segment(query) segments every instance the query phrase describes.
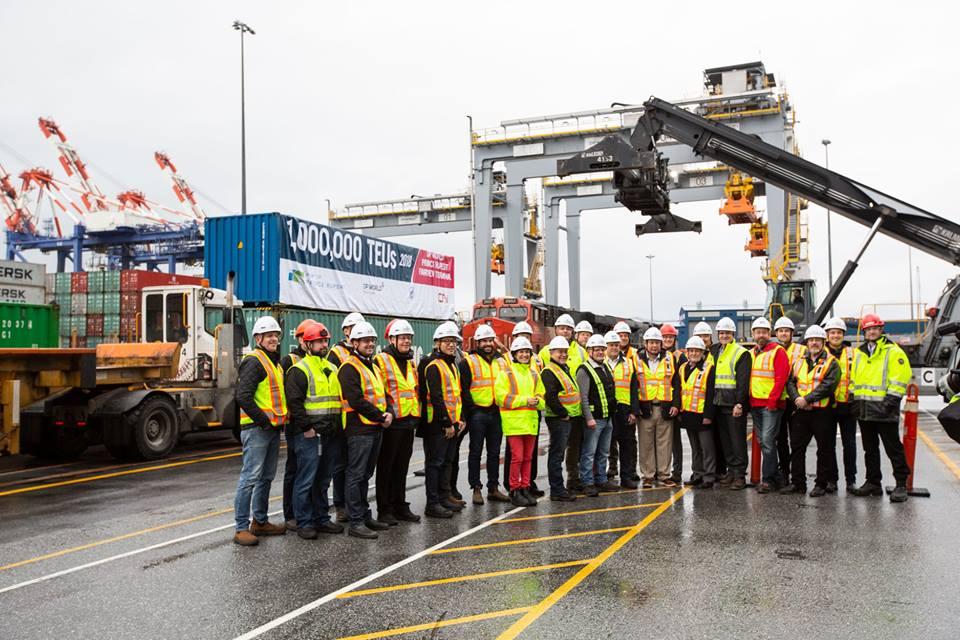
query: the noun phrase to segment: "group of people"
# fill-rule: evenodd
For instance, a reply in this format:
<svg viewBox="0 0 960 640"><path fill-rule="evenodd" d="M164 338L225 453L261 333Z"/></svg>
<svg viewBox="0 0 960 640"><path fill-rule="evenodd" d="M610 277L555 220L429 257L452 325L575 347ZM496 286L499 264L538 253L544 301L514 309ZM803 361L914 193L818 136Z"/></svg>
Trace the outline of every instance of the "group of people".
<svg viewBox="0 0 960 640"><path fill-rule="evenodd" d="M281 328L273 317L261 317L253 328L254 349L241 361L236 392L244 457L235 502L237 545L257 545L258 537L294 531L303 539L344 532L367 540L402 522L420 522L421 516L410 509L406 486L415 437L422 439L427 517L450 518L467 504L458 489L460 444L469 433L468 481L476 506L488 501L533 507L546 493L536 485L541 419L549 432L547 471L550 500L564 502L624 489L685 486L739 490L746 488L748 413L762 449L762 476L757 492L806 493L806 448L815 439L817 465L812 498L838 491L839 473L835 442L839 427L847 493L859 496L882 495L879 441L892 462L896 486L889 499L904 502L909 472L898 430L900 403L912 374L904 352L883 334L883 321L873 314L863 317L864 342L855 349L845 340L846 324L838 317L807 329L801 342L794 342L794 323L782 316L773 327L763 316L752 323L753 347L737 344L734 321L722 317L715 328L700 322L683 349L678 349L676 328L669 324L645 331L640 349L631 344L632 329L622 321L603 336L565 313L554 321L555 337L536 353L529 323L515 323L509 345L503 345L489 325L479 325L465 354L457 324L442 322L433 333L433 352L415 362L412 326L400 318L387 324L385 347L378 351L376 329L357 312L342 321L343 340L332 347L326 326L308 319L295 329L299 346L287 356L279 353ZM277 469L281 431L287 442L282 524L272 524L267 516L270 487ZM856 487L856 432L859 425L865 453L866 481ZM691 475L684 483L682 431L687 432L692 454ZM375 476L376 516L368 503L369 483ZM503 484L508 493L501 492L500 459L505 437Z"/></svg>

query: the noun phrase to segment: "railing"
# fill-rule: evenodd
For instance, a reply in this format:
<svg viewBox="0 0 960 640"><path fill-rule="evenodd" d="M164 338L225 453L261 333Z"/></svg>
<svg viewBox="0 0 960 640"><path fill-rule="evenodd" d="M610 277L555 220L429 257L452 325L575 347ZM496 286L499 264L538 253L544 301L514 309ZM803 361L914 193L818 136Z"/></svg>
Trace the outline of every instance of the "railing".
<svg viewBox="0 0 960 640"><path fill-rule="evenodd" d="M857 336L862 333L861 323L864 315L870 313L878 315L885 320L885 325L895 324L911 329L907 334L897 330L896 335L906 337L908 343L913 344L921 342L926 333L934 329L934 324L930 322L925 312L927 305L921 301L916 303L868 303L861 306L857 324ZM904 311L909 314L910 318L894 318ZM886 310L881 314L880 309Z"/></svg>
<svg viewBox="0 0 960 640"><path fill-rule="evenodd" d="M628 127L624 123L624 114L620 112L605 114L597 114L565 117L507 124L497 127L477 130L472 133L473 146L480 146L576 135L603 134L624 130Z"/></svg>

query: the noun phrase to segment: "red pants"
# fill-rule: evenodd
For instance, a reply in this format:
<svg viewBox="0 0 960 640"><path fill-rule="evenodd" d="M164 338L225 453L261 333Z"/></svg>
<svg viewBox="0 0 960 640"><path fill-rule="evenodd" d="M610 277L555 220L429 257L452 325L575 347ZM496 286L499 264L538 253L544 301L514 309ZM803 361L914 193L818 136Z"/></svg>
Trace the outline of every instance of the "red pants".
<svg viewBox="0 0 960 640"><path fill-rule="evenodd" d="M509 489L513 491L530 485L531 464L536 444L537 437L533 435L519 435L515 436L507 436L507 443L510 448L511 458L511 463L509 471Z"/></svg>

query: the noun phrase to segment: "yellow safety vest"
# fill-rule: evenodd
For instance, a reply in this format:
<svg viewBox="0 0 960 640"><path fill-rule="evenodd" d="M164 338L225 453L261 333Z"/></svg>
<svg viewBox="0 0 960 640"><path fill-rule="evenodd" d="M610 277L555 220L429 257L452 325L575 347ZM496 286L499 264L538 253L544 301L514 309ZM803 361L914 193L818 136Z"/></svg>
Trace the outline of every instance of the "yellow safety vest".
<svg viewBox="0 0 960 640"><path fill-rule="evenodd" d="M609 404L609 402L603 382L599 375L595 370L591 363L587 362L580 366L587 370L590 375L597 390L600 403L599 408L604 418L608 418L611 414ZM598 407L591 405L591 411L596 414Z"/></svg>
<svg viewBox="0 0 960 640"><path fill-rule="evenodd" d="M418 394L418 380L416 367L412 360L408 361L405 376L399 375L400 365L393 356L385 352L381 352L375 356L374 363L384 383L387 398L394 408L398 419L408 417L419 417L421 412Z"/></svg>
<svg viewBox="0 0 960 640"><path fill-rule="evenodd" d="M631 406L631 392L630 394L631 381L634 371L631 362L621 357L615 366L611 368L607 360L604 360L604 365L609 368L613 376L615 384L615 397L618 404L622 404L627 406Z"/></svg>
<svg viewBox="0 0 960 640"><path fill-rule="evenodd" d="M341 364L341 369L350 366L356 369L361 379L363 392L366 400L376 407L380 412L386 412L387 402L383 380L375 367L373 371L365 365L357 356L352 354ZM341 402L344 430L346 427L348 415L355 411L343 396L341 387ZM358 412L358 417L363 424L372 425L380 423L369 420Z"/></svg>
<svg viewBox="0 0 960 640"><path fill-rule="evenodd" d="M707 363L701 368L695 368L689 363L684 363L679 371L681 386L681 411L702 414L704 410L706 397L707 381L711 366ZM691 370L697 371L695 375L690 375Z"/></svg>
<svg viewBox="0 0 960 640"><path fill-rule="evenodd" d="M783 348L786 350L791 370L794 365L805 357L807 353L807 349L805 345L791 341L789 345ZM780 399L787 399L788 397L785 387Z"/></svg>
<svg viewBox="0 0 960 640"><path fill-rule="evenodd" d="M539 417L537 410L545 408L544 397L545 393L541 377L530 365L511 362L502 368L495 382L494 393L497 403L500 408L502 431L505 436L518 435L536 435L539 427ZM535 396L538 400L537 406L531 407L527 406L527 399Z"/></svg>
<svg viewBox="0 0 960 640"><path fill-rule="evenodd" d="M832 362L836 361L835 357L827 352L826 357L817 362L811 370L806 357L799 360L792 366L792 374L796 382L798 392L800 396L805 396L813 392L816 388L822 384L825 376ZM830 406L832 398L828 397L810 404L814 407L823 408Z"/></svg>
<svg viewBox="0 0 960 640"><path fill-rule="evenodd" d="M254 394L254 402L267 416L271 424L276 427L285 425L289 419L285 395L283 372L279 365L275 365L264 351L258 348L244 356L244 358L256 358L264 369L266 376L258 385ZM241 409L240 414L240 425L254 424L254 420Z"/></svg>
<svg viewBox="0 0 960 640"><path fill-rule="evenodd" d="M775 344L774 348L758 353L755 349L751 350L752 364L750 383L751 396L760 399L769 399L775 385L775 379L774 362L776 354L784 349L781 345Z"/></svg>
<svg viewBox="0 0 960 640"><path fill-rule="evenodd" d="M340 342L331 348L331 352L337 356L339 361L342 366L351 355L350 350Z"/></svg>
<svg viewBox="0 0 960 640"><path fill-rule="evenodd" d="M445 360L438 357L429 362L425 371L434 366L438 370L441 380L442 388L438 391L442 394L445 407L452 425L461 421L462 402L459 370L454 366L447 364ZM433 403L427 402L427 422L433 422L434 414ZM438 390L428 389L429 393L434 393Z"/></svg>
<svg viewBox="0 0 960 640"><path fill-rule="evenodd" d="M568 352L568 359L566 363L571 371L576 371L581 364L585 362L588 356L584 348L579 345L574 339L569 343ZM540 362L539 370L542 371L551 360L549 347L545 346L540 351L538 355Z"/></svg>
<svg viewBox="0 0 960 640"><path fill-rule="evenodd" d="M857 350L851 346L844 346L839 357L835 356L838 360L840 369L840 376L838 384L834 394L837 403L848 403L850 399L850 389L852 373L857 356L856 357Z"/></svg>
<svg viewBox="0 0 960 640"><path fill-rule="evenodd" d="M558 399L560 403L566 410L569 417L577 417L582 415L582 410L579 387L574 379L553 362L549 360L544 369L549 370L556 376L561 385L562 389L558 395ZM547 404L545 414L549 417L556 417Z"/></svg>
<svg viewBox="0 0 960 640"><path fill-rule="evenodd" d="M304 400L304 409L308 416L328 416L339 415L341 411L340 389L339 380L337 374L338 369L325 359L311 354L299 359L290 369L300 369L305 375L308 383L306 396Z"/></svg>
<svg viewBox="0 0 960 640"><path fill-rule="evenodd" d="M902 349L882 337L872 355L861 352L855 359L851 381L851 392L855 400L870 402L881 402L886 395L901 397L905 395L907 386L912 376L911 368Z"/></svg>
<svg viewBox="0 0 960 640"><path fill-rule="evenodd" d="M494 386L497 376L504 365L502 357L496 356L489 362L479 354L467 354L465 358L471 374L471 381L469 391L474 404L479 407L490 407L494 405Z"/></svg>
<svg viewBox="0 0 960 640"><path fill-rule="evenodd" d="M729 395L736 389L736 366L740 358L747 353L746 349L734 341L724 346L719 353L716 364L715 377L715 391L722 393ZM711 365L712 352L706 362Z"/></svg>
<svg viewBox="0 0 960 640"><path fill-rule="evenodd" d="M292 352L288 354L291 360L291 368L295 365L302 360L301 356L293 352Z"/></svg>
<svg viewBox="0 0 960 640"><path fill-rule="evenodd" d="M674 371L674 362L672 357L661 355L655 370L650 371L646 358L640 362L644 384L641 388L641 400L646 401L668 403L672 401L672 382Z"/></svg>

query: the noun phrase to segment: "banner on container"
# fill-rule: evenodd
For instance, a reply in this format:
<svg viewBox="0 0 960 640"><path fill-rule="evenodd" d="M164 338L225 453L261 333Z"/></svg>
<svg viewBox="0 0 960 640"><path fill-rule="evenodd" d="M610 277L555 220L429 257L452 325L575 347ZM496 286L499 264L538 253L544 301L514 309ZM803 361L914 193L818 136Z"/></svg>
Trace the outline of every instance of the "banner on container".
<svg viewBox="0 0 960 640"><path fill-rule="evenodd" d="M280 270L280 303L322 309L334 309L401 317L449 319L454 311L454 258L403 245L281 215Z"/></svg>

